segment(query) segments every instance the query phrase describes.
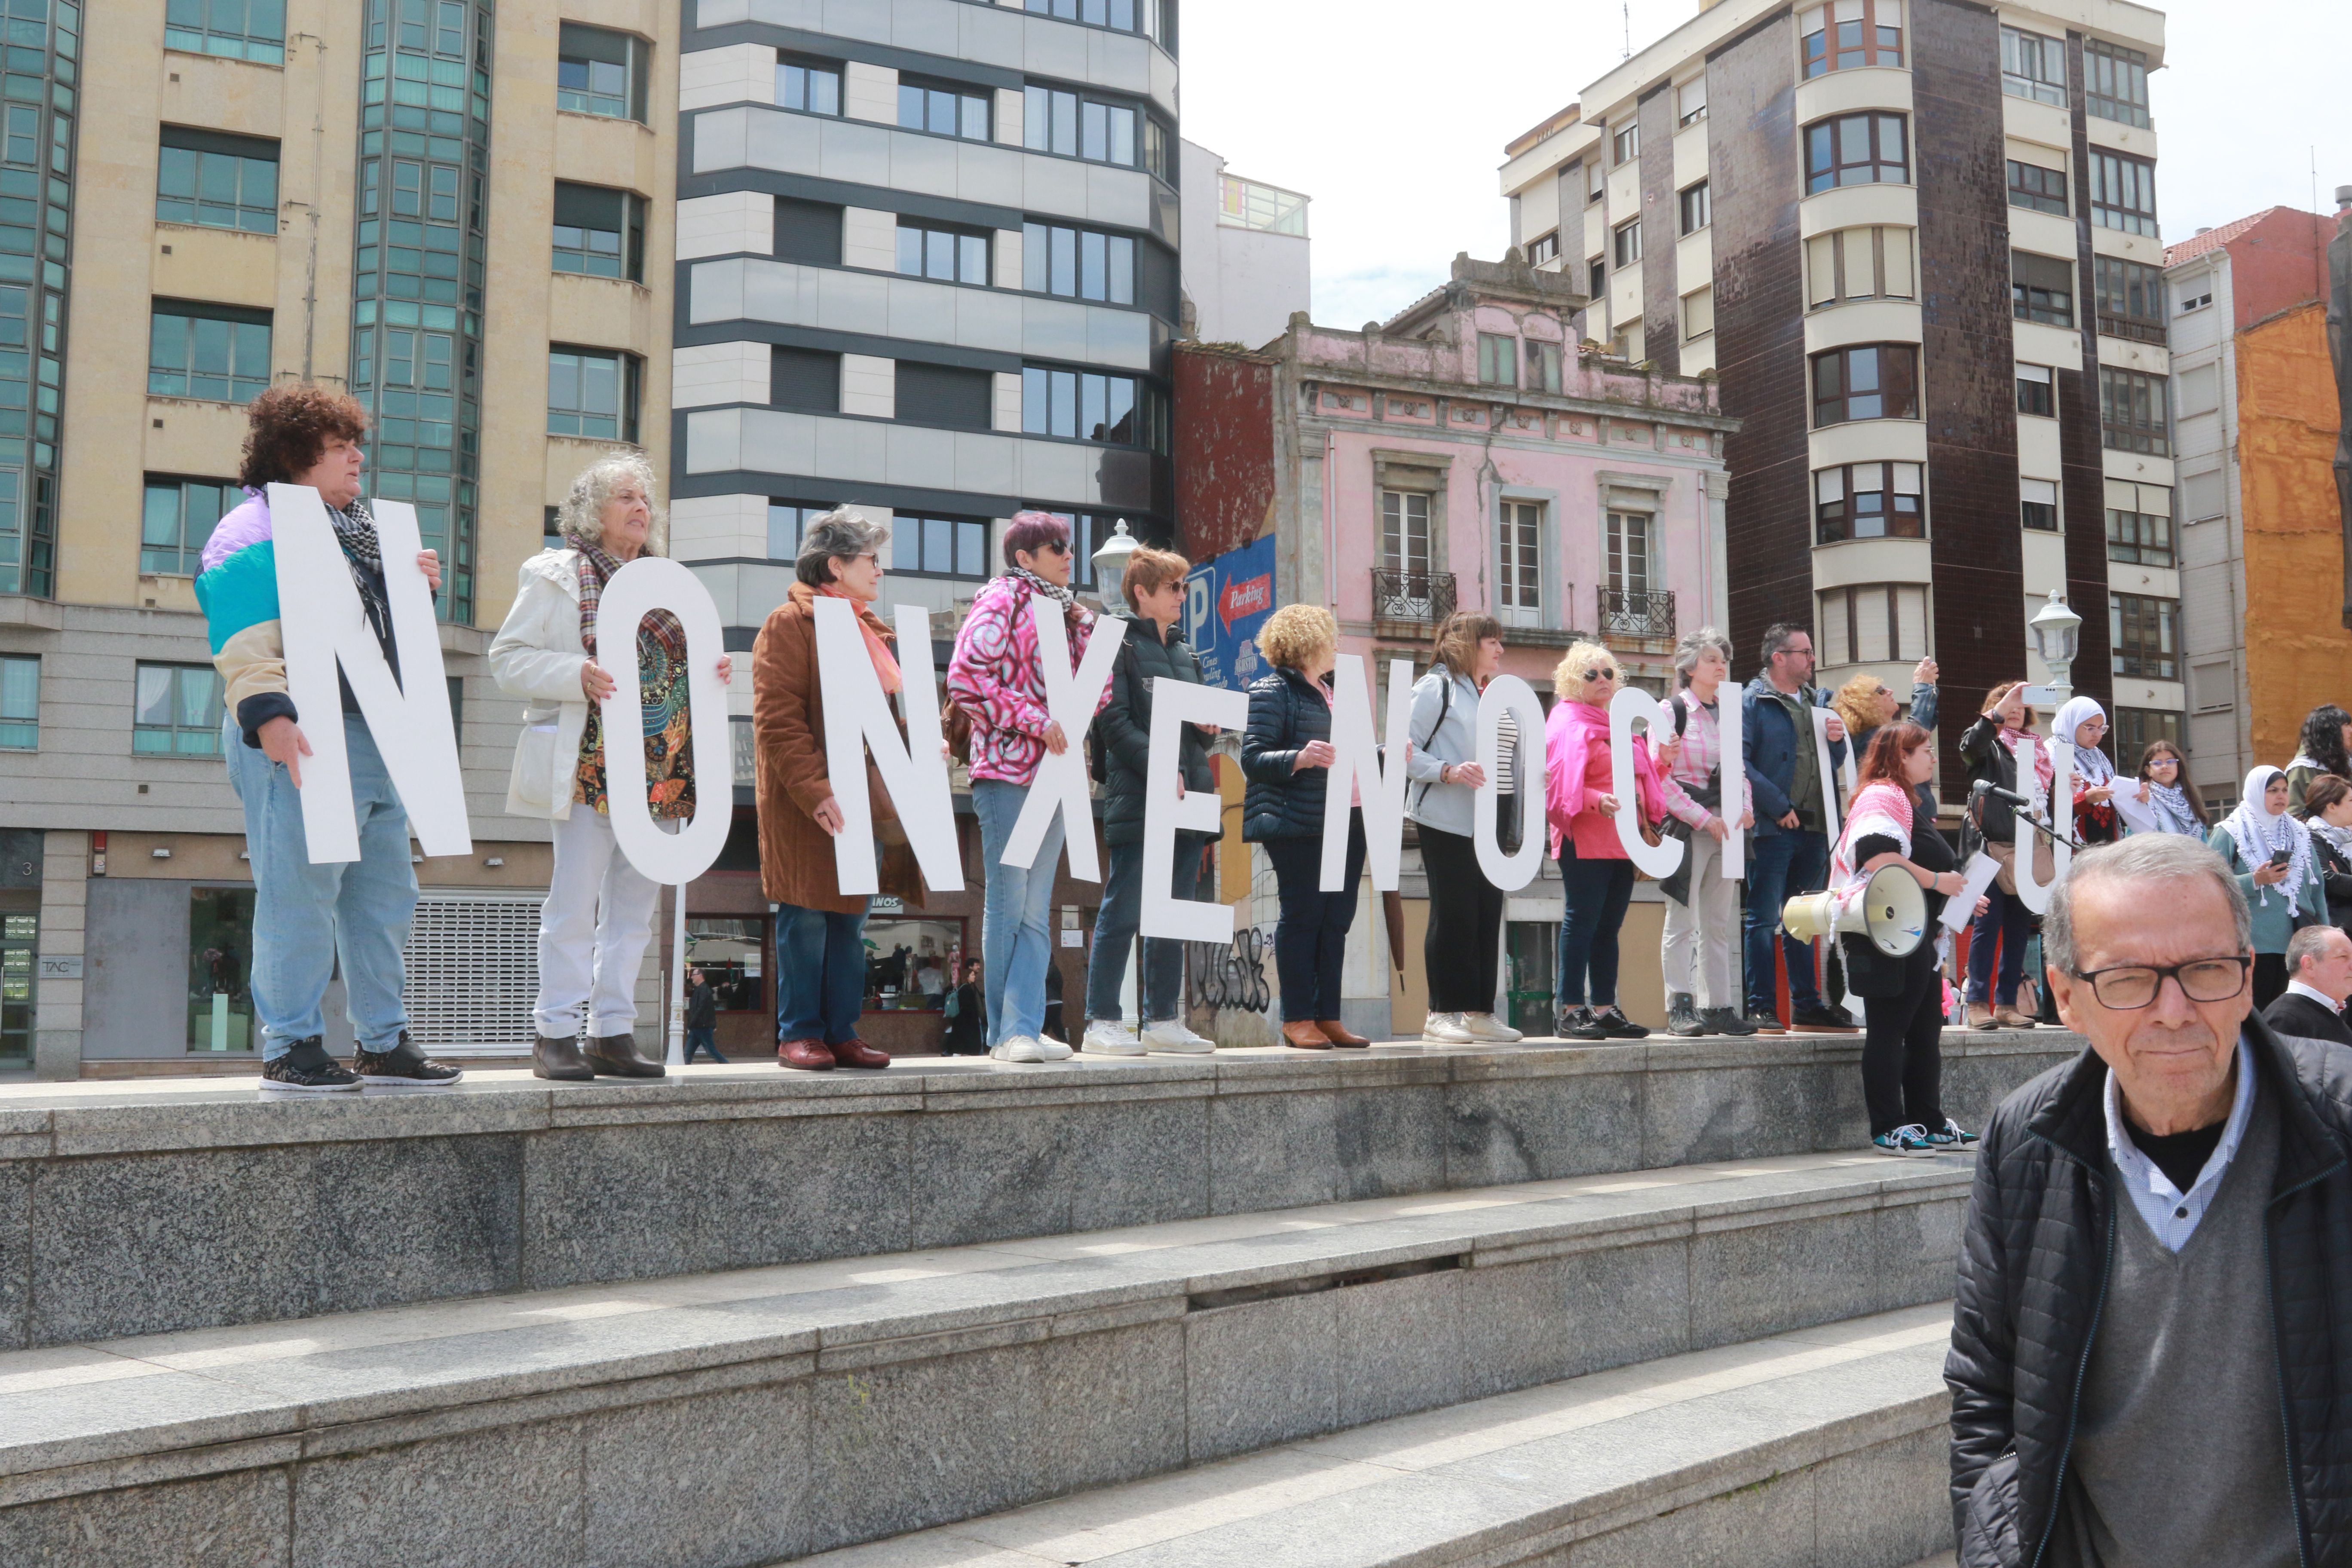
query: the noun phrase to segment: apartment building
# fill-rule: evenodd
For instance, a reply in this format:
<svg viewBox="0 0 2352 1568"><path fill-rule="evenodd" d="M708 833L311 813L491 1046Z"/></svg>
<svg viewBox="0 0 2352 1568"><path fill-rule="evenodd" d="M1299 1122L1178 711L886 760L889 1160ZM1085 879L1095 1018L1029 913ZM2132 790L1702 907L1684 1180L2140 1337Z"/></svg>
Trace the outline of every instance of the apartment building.
<svg viewBox="0 0 2352 1568"><path fill-rule="evenodd" d="M672 191L676 12L650 0L371 0L346 5L310 0L117 0L94 27L73 0L16 0L0 96L0 1065L71 1077L88 1061L250 1060L254 1032L245 980L252 898L238 810L220 761L222 707L192 580L211 524L234 503L247 401L270 384L306 378L347 387L373 411L368 494L410 502L446 567L439 606L477 853L418 866L425 897L409 957L417 1035L436 1050L511 1049L530 994L533 907L546 886L545 829L502 812L518 706L496 694L482 657L554 503L593 453L632 443L667 462Z"/></svg>
<svg viewBox="0 0 2352 1568"><path fill-rule="evenodd" d="M2033 6L1923 0L1832 0L1823 5L1721 0L1609 72L1507 149L1501 177L1518 243L1535 264L1579 278L1591 299L1580 334L1629 362L1719 380L1723 410L1744 422L1727 446L1730 614L1744 677L1767 624L1792 620L1812 626L1827 685L1864 671L1898 684L1922 654L1937 658L1955 713L1999 681L2045 675L2028 650L2027 618L2053 588L2084 615L2074 686L2111 703L2123 743L2177 730L2186 701L2173 644L2179 595L2168 570L2110 560L2110 535L2137 536L2173 516L2168 357L2148 73L2162 65L2163 15L2124 0L2053 0ZM1956 779L1958 724L1944 725L1944 777Z"/></svg>
<svg viewBox="0 0 2352 1568"><path fill-rule="evenodd" d="M1224 157L1187 139L1181 142L1182 224L1190 241L1182 251L1183 336L1205 342L1229 342L1252 347L1266 343L1286 330L1293 313L1312 310L1308 196L1231 173Z"/></svg>
<svg viewBox="0 0 2352 1568"><path fill-rule="evenodd" d="M2179 576L2178 652L2188 687L2187 743L2192 776L2209 802L2237 799L2244 774L2259 763L2283 765L2295 754L2303 717L2320 703L2343 703L2352 680L2352 633L2343 626L2343 537L2332 466L2341 418L2326 329L2327 247L2340 220L2276 206L2195 235L2167 250L2179 503L2177 528L2114 540L2110 549L2142 556L2152 574L2168 566Z"/></svg>

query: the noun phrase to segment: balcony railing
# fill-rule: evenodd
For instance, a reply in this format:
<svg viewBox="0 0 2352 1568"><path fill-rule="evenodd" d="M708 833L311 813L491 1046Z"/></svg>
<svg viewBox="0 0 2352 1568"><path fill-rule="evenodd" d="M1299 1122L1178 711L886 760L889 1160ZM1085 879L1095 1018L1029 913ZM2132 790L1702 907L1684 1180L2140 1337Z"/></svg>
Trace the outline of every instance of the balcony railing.
<svg viewBox="0 0 2352 1568"><path fill-rule="evenodd" d="M1373 619L1377 623L1403 623L1433 626L1451 615L1456 607L1455 580L1453 574L1373 568L1371 574Z"/></svg>
<svg viewBox="0 0 2352 1568"><path fill-rule="evenodd" d="M1676 635L1675 596L1673 591L1633 591L1603 587L1598 590L1601 630L1604 637L1673 639Z"/></svg>

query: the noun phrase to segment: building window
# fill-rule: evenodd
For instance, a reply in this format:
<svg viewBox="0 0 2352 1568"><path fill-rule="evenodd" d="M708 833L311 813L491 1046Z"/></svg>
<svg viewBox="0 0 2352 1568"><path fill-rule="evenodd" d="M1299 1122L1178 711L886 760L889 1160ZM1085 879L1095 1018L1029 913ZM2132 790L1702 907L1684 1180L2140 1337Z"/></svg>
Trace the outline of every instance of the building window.
<svg viewBox="0 0 2352 1568"><path fill-rule="evenodd" d="M1481 332L1477 336L1478 362L1478 380L1483 384L1512 386L1517 384L1515 364L1518 340L1510 336Z"/></svg>
<svg viewBox="0 0 2352 1568"><path fill-rule="evenodd" d="M2024 529L2052 532L2061 531L2058 486L2053 481L2021 478L2021 524Z"/></svg>
<svg viewBox="0 0 2352 1568"><path fill-rule="evenodd" d="M1914 231L1906 226L1861 226L1813 237L1806 241L1809 308L1820 308L1852 300L1915 297Z"/></svg>
<svg viewBox="0 0 2352 1568"><path fill-rule="evenodd" d="M1678 127L1687 127L1706 118L1706 78L1703 75L1678 87L1677 93Z"/></svg>
<svg viewBox="0 0 2352 1568"><path fill-rule="evenodd" d="M38 656L0 655L0 749L32 751L38 748L39 659Z"/></svg>
<svg viewBox="0 0 2352 1568"><path fill-rule="evenodd" d="M173 478L150 475L145 479L140 572L143 574L196 575L203 547L218 520L245 498L233 481Z"/></svg>
<svg viewBox="0 0 2352 1568"><path fill-rule="evenodd" d="M2114 710L2115 722L2108 738L2117 756L2124 760L2117 764L2126 773L2135 773L2148 746L2160 740L2179 748L2182 746L2181 714L2178 711L2117 707Z"/></svg>
<svg viewBox="0 0 2352 1568"><path fill-rule="evenodd" d="M1173 9L1165 0L1026 0L1025 9L1030 13L1128 32L1140 32L1163 42L1164 25Z"/></svg>
<svg viewBox="0 0 2352 1568"><path fill-rule="evenodd" d="M2064 216L2070 212L2064 172L2011 159L2006 161L2009 205Z"/></svg>
<svg viewBox="0 0 2352 1568"><path fill-rule="evenodd" d="M1527 255L1530 265L1540 266L1557 259L1559 254L1559 234L1556 229L1534 239L1528 246Z"/></svg>
<svg viewBox="0 0 2352 1568"><path fill-rule="evenodd" d="M1300 194L1229 174L1220 175L1220 197L1217 220L1220 226L1305 237L1307 234L1307 219L1308 198Z"/></svg>
<svg viewBox="0 0 2352 1568"><path fill-rule="evenodd" d="M2176 313L2183 315L2212 304L2213 297L2209 281L2200 281L2198 291L2181 298L2179 301Z"/></svg>
<svg viewBox="0 0 2352 1568"><path fill-rule="evenodd" d="M2094 149L2088 155L2093 222L2098 226L2153 237L2158 235L2152 162Z"/></svg>
<svg viewBox="0 0 2352 1568"><path fill-rule="evenodd" d="M1709 182L1702 181L1678 193L1679 233L1687 235L1708 226L1711 221L1711 206Z"/></svg>
<svg viewBox="0 0 2352 1568"><path fill-rule="evenodd" d="M823 266L839 266L843 260L844 210L840 205L781 197L774 198L772 253L780 260Z"/></svg>
<svg viewBox="0 0 2352 1568"><path fill-rule="evenodd" d="M2004 93L2063 108L2068 99L2064 41L2004 26L2000 29L2001 78Z"/></svg>
<svg viewBox="0 0 2352 1568"><path fill-rule="evenodd" d="M1901 114L1871 112L1839 116L1807 128L1806 138L1809 195L1841 186L1879 183L1908 183L1906 118Z"/></svg>
<svg viewBox="0 0 2352 1568"><path fill-rule="evenodd" d="M2142 127L2150 125L2147 80L2147 57L2143 52L2116 46L2096 38L2086 38L2084 43L2086 110L2089 114Z"/></svg>
<svg viewBox="0 0 2352 1568"><path fill-rule="evenodd" d="M280 65L284 64L284 0L169 0L165 23L165 48Z"/></svg>
<svg viewBox="0 0 2352 1568"><path fill-rule="evenodd" d="M982 579L988 576L988 521L979 519L918 516L899 513L892 522L890 569L898 573Z"/></svg>
<svg viewBox="0 0 2352 1568"><path fill-rule="evenodd" d="M1685 342L1694 341L1710 335L1714 330L1712 289L1711 284L1682 297L1680 311Z"/></svg>
<svg viewBox="0 0 2352 1568"><path fill-rule="evenodd" d="M1154 388L1131 377L1026 365L1022 373L1024 432L1164 451L1166 447L1166 405Z"/></svg>
<svg viewBox="0 0 2352 1568"><path fill-rule="evenodd" d="M896 364L894 417L905 422L946 428L985 431L993 428L993 377L991 372L900 359Z"/></svg>
<svg viewBox="0 0 2352 1568"><path fill-rule="evenodd" d="M274 235L278 231L278 144L275 141L165 125L161 131L156 221L228 228Z"/></svg>
<svg viewBox="0 0 2352 1568"><path fill-rule="evenodd" d="M1601 200L1605 193L1605 168L1597 154L1585 165L1588 176L1587 197L1588 205Z"/></svg>
<svg viewBox="0 0 2352 1568"><path fill-rule="evenodd" d="M783 562L796 562L801 542L809 524L835 508L833 503L813 504L771 499L767 504L769 559Z"/></svg>
<svg viewBox="0 0 2352 1568"><path fill-rule="evenodd" d="M218 671L211 665L179 665L140 662L136 665L132 749L135 754L218 755L223 716L222 683Z"/></svg>
<svg viewBox="0 0 2352 1568"><path fill-rule="evenodd" d="M899 274L984 286L990 281L990 239L983 234L926 227L901 222L897 230L897 265Z"/></svg>
<svg viewBox="0 0 2352 1568"><path fill-rule="evenodd" d="M1526 341L1527 389L1558 395L1562 389L1562 347L1558 342Z"/></svg>
<svg viewBox="0 0 2352 1568"><path fill-rule="evenodd" d="M2142 679L2172 680L2178 679L2178 600L2143 595L2110 594L2110 626L2114 674Z"/></svg>
<svg viewBox="0 0 2352 1568"><path fill-rule="evenodd" d="M1653 548L1654 519L1650 513L1611 510L1605 514L1604 568L1607 587L1615 594L1647 596L1653 587Z"/></svg>
<svg viewBox="0 0 2352 1568"><path fill-rule="evenodd" d="M835 352L779 346L772 350L770 405L814 413L836 414L840 411L841 355Z"/></svg>
<svg viewBox="0 0 2352 1568"><path fill-rule="evenodd" d="M1798 24L1804 76L1810 79L1834 70L1874 65L1899 68L1903 65L1899 0L1836 0L1836 4L1815 6L1801 14Z"/></svg>
<svg viewBox="0 0 2352 1568"><path fill-rule="evenodd" d="M838 65L805 60L780 54L776 67L775 84L776 100L782 108L822 115L839 116L842 112L842 73Z"/></svg>
<svg viewBox="0 0 2352 1568"><path fill-rule="evenodd" d="M1128 304L1135 302L1137 244L1129 237L1036 223L1024 224L1024 287L1030 291Z"/></svg>
<svg viewBox="0 0 2352 1568"><path fill-rule="evenodd" d="M1027 149L1094 161L1132 166L1137 164L1138 110L1129 106L1108 103L1062 89L1033 85L1024 88L1024 140Z"/></svg>
<svg viewBox="0 0 2352 1568"><path fill-rule="evenodd" d="M1854 539L1889 537L1925 538L1925 522L1922 487L1923 465L1906 462L1871 462L1817 470L1813 476L1818 542L1827 544Z"/></svg>
<svg viewBox="0 0 2352 1568"><path fill-rule="evenodd" d="M1541 578L1543 504L1531 501L1506 500L1501 505L1498 540L1496 606L1512 621L1526 625L1540 615L1542 606Z"/></svg>
<svg viewBox="0 0 2352 1568"><path fill-rule="evenodd" d="M1640 154L1640 129L1638 121L1633 121L1617 130L1612 135L1612 163L1621 165L1637 159Z"/></svg>
<svg viewBox="0 0 2352 1568"><path fill-rule="evenodd" d="M1612 238L1612 252L1615 266L1621 268L1639 261L1642 257L1642 226L1639 218L1615 227Z"/></svg>
<svg viewBox="0 0 2352 1568"><path fill-rule="evenodd" d="M1431 496L1426 492L1383 489L1381 494L1381 558L1383 568L1415 577L1425 577L1431 568L1430 534Z"/></svg>
<svg viewBox="0 0 2352 1568"><path fill-rule="evenodd" d="M1815 427L1864 419L1917 417L1916 376L1916 345L1879 343L1832 350L1811 357Z"/></svg>
<svg viewBox="0 0 2352 1568"><path fill-rule="evenodd" d="M643 121L646 120L646 45L630 35L565 21L560 25L558 68L558 109Z"/></svg>
<svg viewBox="0 0 2352 1568"><path fill-rule="evenodd" d="M2012 314L2015 319L2071 329L2074 324L2073 296L2075 279L2074 263L2020 251L2011 252Z"/></svg>
<svg viewBox="0 0 2352 1568"><path fill-rule="evenodd" d="M632 354L587 349L553 348L549 354L548 431L551 434L635 443L637 439L640 362Z"/></svg>
<svg viewBox="0 0 2352 1568"><path fill-rule="evenodd" d="M1606 262L1602 259L1594 259L1588 266L1588 301L1601 300L1606 292Z"/></svg>
<svg viewBox="0 0 2352 1568"><path fill-rule="evenodd" d="M642 282L644 279L646 202L630 192L560 182L554 187L554 219L551 242L552 270Z"/></svg>
<svg viewBox="0 0 2352 1568"><path fill-rule="evenodd" d="M901 128L979 141L991 141L991 101L987 93L966 90L961 84L931 84L902 78L898 86L898 124Z"/></svg>
<svg viewBox="0 0 2352 1568"><path fill-rule="evenodd" d="M2018 412L2021 415L2054 417L2054 404L2052 371L2047 367L2020 363L2016 368L2017 401Z"/></svg>
<svg viewBox="0 0 2352 1568"><path fill-rule="evenodd" d="M2158 268L2101 255L2094 259L2098 331L2105 335L2160 344L2166 342L2165 290L2164 275Z"/></svg>
<svg viewBox="0 0 2352 1568"><path fill-rule="evenodd" d="M152 305L148 391L152 395L244 404L268 385L270 374L271 312L230 306L157 300Z"/></svg>
<svg viewBox="0 0 2352 1568"><path fill-rule="evenodd" d="M1819 650L1822 666L1832 668L1856 663L1912 662L1927 655L1927 587L1916 584L1871 584L1825 591L1819 595Z"/></svg>
<svg viewBox="0 0 2352 1568"><path fill-rule="evenodd" d="M2108 448L2158 456L2168 456L2166 378L2103 365L2100 369L2102 419L2104 444Z"/></svg>
<svg viewBox="0 0 2352 1568"><path fill-rule="evenodd" d="M2107 552L2110 562L2168 568L2176 565L2171 517L2111 508L2107 511Z"/></svg>

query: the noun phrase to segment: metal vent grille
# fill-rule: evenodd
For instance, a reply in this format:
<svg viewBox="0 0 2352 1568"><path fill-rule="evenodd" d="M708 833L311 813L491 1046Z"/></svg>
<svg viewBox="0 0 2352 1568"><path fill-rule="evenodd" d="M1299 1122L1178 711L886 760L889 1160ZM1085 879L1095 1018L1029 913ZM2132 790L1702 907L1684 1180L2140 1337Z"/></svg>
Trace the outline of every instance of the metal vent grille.
<svg viewBox="0 0 2352 1568"><path fill-rule="evenodd" d="M421 894L405 953L406 1001L412 1040L429 1053L454 1057L528 1054L533 1036L530 1014L537 990L536 943L541 896L446 895Z"/></svg>

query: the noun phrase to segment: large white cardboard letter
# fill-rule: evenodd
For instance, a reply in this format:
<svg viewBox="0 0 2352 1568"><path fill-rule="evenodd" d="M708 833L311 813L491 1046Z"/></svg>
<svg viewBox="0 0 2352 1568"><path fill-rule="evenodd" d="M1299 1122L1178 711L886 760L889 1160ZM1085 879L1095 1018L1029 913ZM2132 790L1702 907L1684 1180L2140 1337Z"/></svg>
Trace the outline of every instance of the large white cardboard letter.
<svg viewBox="0 0 2352 1568"><path fill-rule="evenodd" d="M1351 799L1360 789L1368 866L1377 890L1392 891L1398 888L1412 676L1410 661L1391 661L1385 769L1376 748L1364 658L1360 655L1340 654L1336 664L1330 740L1335 752L1327 784L1319 890L1329 892L1343 889Z"/></svg>
<svg viewBox="0 0 2352 1568"><path fill-rule="evenodd" d="M2055 841L2044 840L2035 829L2020 825L2016 836L2016 855L2013 873L2019 898L2032 914L2046 913L2053 889L2069 869L2072 849L2072 778L2075 748L2070 741L2051 742L2053 773L2052 822ZM2030 734L2015 748L2020 792L2032 797L2036 771L2034 737ZM2049 881L2037 881L2034 873L2041 843L2050 842L2053 870Z"/></svg>
<svg viewBox="0 0 2352 1568"><path fill-rule="evenodd" d="M1727 682L1718 690L1717 706L1720 760L1718 774L1720 805L1717 813L1727 823L1727 833L1721 843L1718 876L1734 882L1744 878L1744 849L1747 832L1738 826L1741 816L1748 810L1751 793L1747 777L1744 750L1744 705L1741 690Z"/></svg>
<svg viewBox="0 0 2352 1568"><path fill-rule="evenodd" d="M828 773L845 825L834 840L837 884L845 897L869 896L879 891L872 811L864 762L867 746L929 889L941 892L963 889L947 762L942 752L940 721L927 609L904 604L895 608L907 732L902 740L876 672L855 611L846 599L820 595L814 601L816 651L824 710Z"/></svg>
<svg viewBox="0 0 2352 1568"><path fill-rule="evenodd" d="M471 855L472 847L431 591L416 562L422 544L413 507L394 500L372 503L400 669L397 682L371 628L324 504L312 488L273 484L268 487L288 689L312 754L302 763L306 786L299 792L308 852L313 865L357 861L360 852L337 675L339 664L359 704L418 842L429 857Z"/></svg>
<svg viewBox="0 0 2352 1568"><path fill-rule="evenodd" d="M1828 726L1834 716L1831 710L1816 707L1810 710L1812 716L1827 840L1833 846L1840 837L1842 815L1839 803L1843 799L1839 773L1832 764L1832 742L1828 736ZM1847 746L1849 761L1846 781L1850 785L1852 745Z"/></svg>
<svg viewBox="0 0 2352 1568"><path fill-rule="evenodd" d="M598 663L613 679L615 689L600 705L610 815L614 839L633 867L653 882L674 885L688 883L709 868L724 847L732 816L732 756L726 689L717 675L724 643L717 607L704 585L689 569L674 560L639 555L609 579L601 594L596 629ZM645 767L643 703L636 650L640 621L654 610L667 610L677 617L686 634L690 765L697 784L695 816L674 835L656 828L651 816Z"/></svg>
<svg viewBox="0 0 2352 1568"><path fill-rule="evenodd" d="M1180 799L1177 795L1183 724L1194 721L1240 731L1248 723L1248 699L1244 692L1154 677L1149 757L1145 780L1146 812L1139 930L1145 937L1225 944L1233 940L1239 905L1176 899L1171 894L1176 834L1181 830L1213 834L1219 826L1223 802L1215 791L1189 791Z"/></svg>
<svg viewBox="0 0 2352 1568"><path fill-rule="evenodd" d="M1045 753L1001 859L1003 865L1033 867L1056 810L1063 812L1067 862L1072 878L1092 881L1101 880L1093 832L1086 741L1102 691L1110 679L1117 653L1128 627L1124 618L1108 616L1097 618L1081 666L1072 674L1064 617L1057 605L1042 595L1032 598L1031 607L1050 718L1060 724L1067 742L1062 754Z"/></svg>
<svg viewBox="0 0 2352 1568"><path fill-rule="evenodd" d="M1613 820L1620 839L1638 870L1663 879L1680 866L1685 850L1681 840L1663 834L1657 846L1650 846L1641 836L1642 806L1633 748L1633 726L1636 720L1644 723L1652 739L1661 740L1673 734L1673 716L1644 690L1626 686L1613 695L1609 709L1612 791L1620 804Z"/></svg>
<svg viewBox="0 0 2352 1568"><path fill-rule="evenodd" d="M1491 885L1508 893L1525 886L1539 873L1548 847L1545 717L1539 700L1523 679L1501 674L1491 680L1480 696L1476 718L1475 759L1485 770L1486 781L1474 794L1474 847L1482 873ZM1524 764L1514 785L1521 814L1522 843L1516 855L1504 856L1496 832L1505 761L1500 754L1500 720L1507 710L1517 721L1519 755Z"/></svg>

